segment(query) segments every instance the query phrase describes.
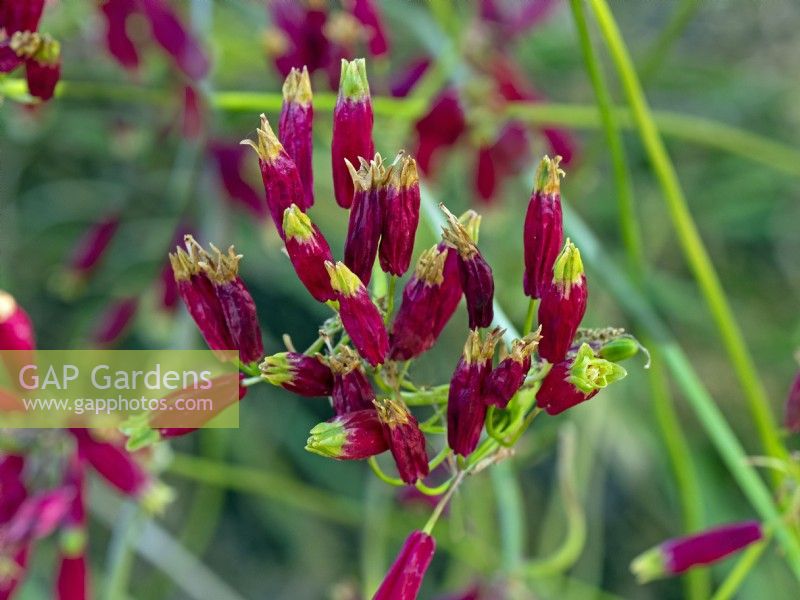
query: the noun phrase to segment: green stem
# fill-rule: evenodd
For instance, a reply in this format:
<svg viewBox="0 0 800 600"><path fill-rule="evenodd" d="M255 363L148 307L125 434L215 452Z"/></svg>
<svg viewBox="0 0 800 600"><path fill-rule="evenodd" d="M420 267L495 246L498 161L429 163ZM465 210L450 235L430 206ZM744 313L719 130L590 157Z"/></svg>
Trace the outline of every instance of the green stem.
<svg viewBox="0 0 800 600"><path fill-rule="evenodd" d="M453 481L450 488L444 496L440 500L422 530L426 534L431 535L436 524L444 509L463 480L466 474L466 471L460 471Z"/></svg>
<svg viewBox="0 0 800 600"><path fill-rule="evenodd" d="M640 229L637 220L632 188L623 141L612 106L612 98L599 60L593 48L584 10L584 0L570 0L572 10L587 71L592 83L599 112L607 148L611 159L618 207L621 235L626 252L630 272L640 288L643 284L646 266ZM690 446L681 426L663 369L656 355L649 372L649 384L654 409L676 481L682 509L684 532L700 531L702 524L702 500ZM688 599L697 600L709 597L711 586L709 569L693 569L684 578Z"/></svg>
<svg viewBox="0 0 800 600"><path fill-rule="evenodd" d="M618 72L640 136L662 190L685 257L691 268L710 310L744 393L765 452L773 456L784 457L786 452L779 435L766 393L758 376L757 370L721 285L718 276L690 213L681 185L650 110L623 39L612 14L605 0L589 0Z"/></svg>
<svg viewBox="0 0 800 600"><path fill-rule="evenodd" d="M643 328L659 347L665 364L672 373L674 382L678 385L728 469L751 504L768 526L772 527L785 555L785 559L793 573L800 579L800 544L792 531L782 518L768 488L748 460L747 454L694 369L690 360L674 339L667 327L622 270L613 264L593 233L579 217L565 205L564 213L568 231L605 287Z"/></svg>
<svg viewBox="0 0 800 600"><path fill-rule="evenodd" d="M509 460L503 461L493 466L490 471L497 504L497 515L499 523L501 536L501 555L503 567L506 571L515 571L523 561L526 544L526 529L524 504L518 479Z"/></svg>
<svg viewBox="0 0 800 600"><path fill-rule="evenodd" d="M720 586L711 598L711 600L728 600L734 596L745 579L761 557L769 544L769 537L766 535L764 539L746 549L741 555L735 566L729 573Z"/></svg>
<svg viewBox="0 0 800 600"><path fill-rule="evenodd" d="M528 308L523 327L523 336L529 334L533 329L534 322L536 318L536 313L538 305L539 299L531 298L529 302Z"/></svg>
<svg viewBox="0 0 800 600"><path fill-rule="evenodd" d="M658 37L647 52L638 69L641 80L646 80L653 76L668 53L669 47L677 40L701 5L697 0L681 0L670 21L660 32Z"/></svg>
<svg viewBox="0 0 800 600"><path fill-rule="evenodd" d="M134 551L135 539L139 532L139 523L142 518L141 509L131 501L125 503L124 507L121 512L121 518L115 522L109 547L108 556L107 577L104 596L110 600L126 600L128 584L133 568L135 556Z"/></svg>
<svg viewBox="0 0 800 600"><path fill-rule="evenodd" d="M368 459L368 463L374 474L382 481L392 486L398 487L402 487L406 485L402 479L388 476L381 468L375 457L373 456Z"/></svg>

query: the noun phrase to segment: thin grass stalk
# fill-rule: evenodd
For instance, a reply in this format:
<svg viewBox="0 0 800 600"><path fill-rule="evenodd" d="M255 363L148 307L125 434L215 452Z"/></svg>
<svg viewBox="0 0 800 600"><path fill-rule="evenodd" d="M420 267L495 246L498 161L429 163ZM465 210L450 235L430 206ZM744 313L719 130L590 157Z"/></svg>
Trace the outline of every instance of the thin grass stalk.
<svg viewBox="0 0 800 600"><path fill-rule="evenodd" d="M590 4L619 75L639 133L655 174L661 186L673 225L676 230L685 257L706 301L743 391L765 453L772 456L785 457L786 453L769 402L743 335L737 323L712 262L694 222L675 170L651 113L626 46L612 14L605 0L590 0Z"/></svg>
<svg viewBox="0 0 800 600"><path fill-rule="evenodd" d="M582 0L570 0L571 7L587 72L591 80L602 124L603 131L611 161L622 237L630 272L635 283L641 290L645 276L646 263L623 142L612 107L612 98L600 62L595 53L586 19ZM655 414L675 478L680 498L684 532L700 531L703 523L702 500L696 470L687 438L682 429L659 357L651 354L652 364L647 376ZM696 600L708 597L712 587L709 569L693 569L684 578L687 597ZM653 346L648 339L644 339L645 346Z"/></svg>

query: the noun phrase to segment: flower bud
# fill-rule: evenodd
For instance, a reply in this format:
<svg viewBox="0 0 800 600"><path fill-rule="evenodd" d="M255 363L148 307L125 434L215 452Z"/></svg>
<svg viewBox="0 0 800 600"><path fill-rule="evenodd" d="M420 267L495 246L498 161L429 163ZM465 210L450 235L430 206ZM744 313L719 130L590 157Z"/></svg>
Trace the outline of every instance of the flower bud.
<svg viewBox="0 0 800 600"><path fill-rule="evenodd" d="M60 49L60 43L46 34L41 36L40 42L36 52L25 61L26 77L29 93L43 101L51 100L60 77L61 68Z"/></svg>
<svg viewBox="0 0 800 600"><path fill-rule="evenodd" d="M330 370L333 374L333 387L331 395L334 412L338 415L343 415L351 412L373 408L373 402L375 398L375 393L361 366L361 362L357 354L347 346L341 346L335 355L328 357L327 362Z"/></svg>
<svg viewBox="0 0 800 600"><path fill-rule="evenodd" d="M477 330L470 331L461 357L458 362L451 379L447 407L447 424L448 443L455 453L467 457L477 446L486 416L487 406L483 393L491 368L495 347L502 335L502 330L496 329L489 333L483 342Z"/></svg>
<svg viewBox="0 0 800 600"><path fill-rule="evenodd" d="M795 433L800 432L800 372L798 372L788 395L785 406L784 419L784 425L790 432Z"/></svg>
<svg viewBox="0 0 800 600"><path fill-rule="evenodd" d="M523 236L525 269L524 276L524 293L531 298L541 298L552 279L554 263L559 254L563 241L562 211L559 178L565 174L559 167L560 155L551 159L545 156L542 160L537 171L534 190L529 202L525 219Z"/></svg>
<svg viewBox="0 0 800 600"><path fill-rule="evenodd" d="M373 160L368 163L361 157L358 171L348 160L344 159L353 181L354 191L344 252L344 262L361 280L365 285L369 283L374 262L378 251L382 228L384 200L387 190L387 171L383 164L381 154L376 154Z"/></svg>
<svg viewBox="0 0 800 600"><path fill-rule="evenodd" d="M85 553L82 552L75 556L69 556L62 554L59 558L59 564L56 577L55 594L56 600L86 600L91 597L91 593L89 589L89 571Z"/></svg>
<svg viewBox="0 0 800 600"><path fill-rule="evenodd" d="M619 362L634 357L639 351L641 347L638 341L630 335L622 335L604 343L597 352L600 357L613 362Z"/></svg>
<svg viewBox="0 0 800 600"><path fill-rule="evenodd" d="M311 397L327 396L331 395L333 388L333 375L329 367L316 356L308 356L294 352L282 352L265 357L259 368L263 379L276 386L280 386L289 391L302 396Z"/></svg>
<svg viewBox="0 0 800 600"><path fill-rule="evenodd" d="M631 564L631 570L641 584L669 576L680 574L694 567L712 564L762 539L763 531L759 522L752 521L724 525L689 536L668 540L638 556Z"/></svg>
<svg viewBox="0 0 800 600"><path fill-rule="evenodd" d="M382 399L374 401L383 430L384 437L395 461L400 478L408 485L412 485L429 474L429 468L425 438L419 427L417 420L400 399Z"/></svg>
<svg viewBox="0 0 800 600"><path fill-rule="evenodd" d="M312 157L312 132L313 112L311 84L307 68L304 66L302 70L292 68L283 85L283 102L279 125L279 138L287 152L296 165L304 191L304 202L302 207L305 211L314 204Z"/></svg>
<svg viewBox="0 0 800 600"><path fill-rule="evenodd" d="M198 266L211 283L222 311L229 337L238 351L240 360L246 364L260 359L263 355L263 344L255 304L249 292L238 274L238 264L243 255L237 255L231 245L225 255L215 247L210 245L216 256L212 256L204 252ZM191 236L187 236L187 246L196 243Z"/></svg>
<svg viewBox="0 0 800 600"><path fill-rule="evenodd" d="M413 158L401 151L390 169L383 201L382 234L380 244L380 263L383 271L402 277L409 268L414 245L415 236L419 220L420 202L419 181L416 162Z"/></svg>
<svg viewBox="0 0 800 600"><path fill-rule="evenodd" d="M625 377L627 373L623 367L607 360L597 357L589 344L583 343L575 356L553 365L543 381L537 395L537 405L545 410L551 415L556 415L595 396L600 390L612 383Z"/></svg>
<svg viewBox="0 0 800 600"><path fill-rule="evenodd" d="M587 298L586 280L579 250L568 239L563 250L555 262L552 280L543 293L537 316L542 327L542 339L539 346L539 355L553 364L562 361L570 347L586 310Z"/></svg>
<svg viewBox="0 0 800 600"><path fill-rule="evenodd" d="M462 287L467 304L468 317L470 329L489 326L493 319L493 308L494 286L492 270L481 254L464 225L442 205L450 224L443 229L443 237L445 242L456 250L458 259L459 273Z"/></svg>
<svg viewBox="0 0 800 600"><path fill-rule="evenodd" d="M432 560L436 546L435 539L422 531L413 531L406 540L401 550L372 600L416 600L425 574Z"/></svg>
<svg viewBox="0 0 800 600"><path fill-rule="evenodd" d="M283 228L285 235L285 245L287 253L299 278L314 298L322 303L336 298L325 265L325 261L333 261L332 254L328 243L319 229L297 205L293 205L285 210L283 217Z"/></svg>
<svg viewBox="0 0 800 600"><path fill-rule="evenodd" d="M388 449L388 444L383 435L382 427L375 409L371 408L341 414L326 422L320 423L310 430L310 436L307 441L306 450L319 455L340 460L361 460L382 453Z"/></svg>
<svg viewBox="0 0 800 600"><path fill-rule="evenodd" d="M374 147L372 138L373 114L364 58L348 62L342 59L339 92L333 116L332 153L332 165L334 192L337 203L344 208L350 208L353 202L354 184L345 161L358 165L360 157L368 158L374 156Z"/></svg>
<svg viewBox="0 0 800 600"><path fill-rule="evenodd" d="M381 314L371 299L360 279L341 262L334 264L326 261L325 265L330 277L332 287L340 304L340 317L344 328L350 337L354 346L365 360L374 366L384 362L389 349L388 336Z"/></svg>
<svg viewBox="0 0 800 600"><path fill-rule="evenodd" d="M420 256L414 274L405 286L401 304L394 321L390 341L390 359L395 360L407 360L420 355L432 347L455 310L462 295L455 251L442 244L429 249Z"/></svg>
<svg viewBox="0 0 800 600"><path fill-rule="evenodd" d="M185 250L177 246L175 254L170 254L169 257L179 294L209 347L213 350L233 350L235 346L230 334L221 305L211 282L204 270L200 267L200 263L208 259L206 251L190 236L185 236Z"/></svg>
<svg viewBox="0 0 800 600"><path fill-rule="evenodd" d="M266 116L261 114L261 127L257 129L258 140L257 144L248 139L242 141L241 144L250 146L257 152L264 187L267 206L280 236L284 237L282 223L285 210L294 204L302 208L306 207L305 195L298 168L272 130Z"/></svg>
<svg viewBox="0 0 800 600"><path fill-rule="evenodd" d="M487 378L484 388L484 398L487 405L493 405L499 408L505 408L512 397L523 385L531 366L531 356L538 344L540 337L539 330L513 342L511 353L495 367Z"/></svg>

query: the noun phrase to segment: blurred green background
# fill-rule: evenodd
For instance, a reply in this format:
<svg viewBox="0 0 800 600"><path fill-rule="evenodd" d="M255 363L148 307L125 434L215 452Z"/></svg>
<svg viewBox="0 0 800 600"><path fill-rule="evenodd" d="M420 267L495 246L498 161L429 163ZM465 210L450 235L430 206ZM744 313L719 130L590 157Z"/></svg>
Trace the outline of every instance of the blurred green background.
<svg viewBox="0 0 800 600"><path fill-rule="evenodd" d="M243 254L242 275L257 302L268 353L282 350L281 334L289 333L299 349L310 343L328 311L304 292L273 229L227 203L215 169L200 141L180 137L181 93L167 59L149 51L134 81L101 49L97 10L92 2L63 0L48 7L43 26L63 42L63 80L85 84L33 110L7 98L0 109L0 281L30 313L42 348L86 347L101 312L117 297L140 296L140 309L118 347L201 347L202 341L182 308L172 317L157 307L157 277L178 224L185 223L219 246L233 244ZM327 405L260 384L251 390L243 404L239 431L202 431L162 449L165 480L177 490L177 501L155 522L97 485L92 494L91 553L96 591L112 569L126 569L129 598L351 598L378 582L409 529L423 525L430 508L421 502L400 502L396 490L376 481L365 464L334 463L303 451L308 429L330 415ZM575 478L588 533L578 560L563 574L508 580L504 573L509 532L498 527L508 506L490 471L469 480L455 500L447 524L437 531L440 547L420 597L456 592L479 580L499 585L492 598L601 598L603 590L624 598L683 598L679 579L638 586L627 567L637 553L683 531L677 486L653 410L646 375L641 362L628 365L629 379L562 417L537 420L505 468L518 476L523 519L515 525L528 557L549 556L565 536L564 504L556 472L558 430L570 422L576 428ZM766 1L611 3L642 78L653 108L713 119L797 148L800 139L799 5L789 0ZM791 355L800 343L800 201L800 166L779 168L691 140L691 131L666 141L695 218L779 418L796 363ZM682 255L659 188L637 134L626 131L625 148L646 250L648 298L677 338L749 454L762 453L744 398L708 311ZM511 179L491 206L475 206L472 189L472 151L463 144L445 157L430 192L457 213L473 206L483 213L480 247L494 268L498 300L518 327L524 319L521 223L533 180L532 167ZM259 1L174 3L199 31L215 65L205 91L280 92L280 79L264 55L261 40L269 16ZM592 107L595 100L567 4L509 48L536 86L552 101ZM602 240L604 261L626 268L608 152L599 128L575 126L580 148L563 184L564 199ZM682 396L675 393L676 407L698 471L705 525L756 517ZM393 45L387 60L367 62L374 95L380 94L385 77L423 50L439 52L442 23L424 2L387 0L381 4ZM314 125L316 204L311 213L340 257L347 216L333 203L330 173L331 112L318 109ZM106 255L83 289L70 296L64 294L63 273L74 244L93 222L118 210L123 222ZM773 544L740 588L740 598L797 598L800 588ZM464 341L463 306L434 350L413 368L416 380L439 384L449 378ZM620 303L593 274L598 265L586 259L591 299L585 326L632 326ZM261 107L207 111L207 137L235 142L254 133ZM414 145L406 118L377 116L375 145L385 156ZM49 598L52 548L41 545L23 598ZM451 16L464 30L475 16L470 2L453 2ZM598 35L594 35L616 102L625 101ZM658 40L682 10L687 18L661 48ZM418 234L417 253L436 241L424 224ZM260 189L255 156L247 155L248 178ZM734 559L712 568L715 581L722 581ZM548 151L542 136L534 136L536 156ZM325 78L314 79L315 91L328 91ZM198 596L196 586L228 595ZM276 106L264 106L271 121L277 120Z"/></svg>

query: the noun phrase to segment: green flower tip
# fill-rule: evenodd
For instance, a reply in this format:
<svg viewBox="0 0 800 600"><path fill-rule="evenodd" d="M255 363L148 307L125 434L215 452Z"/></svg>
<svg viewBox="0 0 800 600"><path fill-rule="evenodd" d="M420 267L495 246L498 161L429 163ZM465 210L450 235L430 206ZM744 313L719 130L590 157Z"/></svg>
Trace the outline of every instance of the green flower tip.
<svg viewBox="0 0 800 600"><path fill-rule="evenodd" d="M664 557L660 547L656 546L639 555L631 562L630 569L640 584L647 583L651 581L665 577L667 573Z"/></svg>
<svg viewBox="0 0 800 600"><path fill-rule="evenodd" d="M584 275L584 269L580 253L577 247L568 238L564 247L555 262L553 272L554 272L553 281L564 290L567 296L571 287L579 283Z"/></svg>
<svg viewBox="0 0 800 600"><path fill-rule="evenodd" d="M281 386L292 381L294 377L294 371L289 361L287 351L269 356L265 357L259 367L262 379L276 386Z"/></svg>
<svg viewBox="0 0 800 600"><path fill-rule="evenodd" d="M469 236L476 245L478 242L481 222L482 218L480 214L475 211L470 209L462 214L458 219L459 223L463 226Z"/></svg>
<svg viewBox="0 0 800 600"><path fill-rule="evenodd" d="M589 344L584 343L580 347L571 367L568 381L586 394L606 387L612 383L625 377L627 373L625 369L619 365L602 358L597 357Z"/></svg>
<svg viewBox="0 0 800 600"><path fill-rule="evenodd" d="M166 508L173 500L175 496L174 491L168 486L160 482L154 482L149 487L142 495L140 499L141 505L145 512L151 515L159 515L163 513Z"/></svg>
<svg viewBox="0 0 800 600"><path fill-rule="evenodd" d="M370 95L369 85L366 72L366 66L365 59L360 58L350 61L342 58L341 66L339 95L343 98L354 101L364 101L369 99Z"/></svg>
<svg viewBox="0 0 800 600"><path fill-rule="evenodd" d="M305 449L310 452L329 458L338 458L343 454L342 450L347 440L347 435L345 429L341 423L335 421L320 423L310 430L310 434Z"/></svg>
<svg viewBox="0 0 800 600"><path fill-rule="evenodd" d="M59 539L59 546L61 551L65 556L73 558L83 554L87 541L86 528L73 526L64 528L60 534Z"/></svg>
<svg viewBox="0 0 800 600"><path fill-rule="evenodd" d="M334 264L329 261L325 261L325 267L330 277L331 285L334 291L346 297L350 297L355 296L364 287L359 277L350 270L344 263L340 262Z"/></svg>
<svg viewBox="0 0 800 600"><path fill-rule="evenodd" d="M293 204L284 211L283 220L283 229L287 238L292 239L296 239L303 243L314 237L314 231L312 221L297 205Z"/></svg>
<svg viewBox="0 0 800 600"><path fill-rule="evenodd" d="M556 156L552 159L545 155L540 162L536 173L535 182L535 192L539 192L545 194L560 194L560 178L564 177L565 173L559 166L562 156Z"/></svg>
<svg viewBox="0 0 800 600"><path fill-rule="evenodd" d="M270 125L268 120L264 114L260 114L260 126L257 130L258 141L254 142L249 139L242 140L239 144L249 146L255 150L261 160L272 164L284 151L283 146L275 134Z"/></svg>
<svg viewBox="0 0 800 600"><path fill-rule="evenodd" d="M298 104L304 106L308 106L312 101L312 92L309 74L306 66L301 70L292 68L285 80L282 89L283 97L285 102Z"/></svg>

